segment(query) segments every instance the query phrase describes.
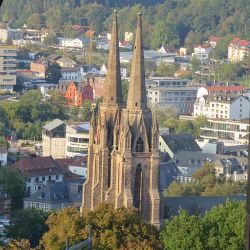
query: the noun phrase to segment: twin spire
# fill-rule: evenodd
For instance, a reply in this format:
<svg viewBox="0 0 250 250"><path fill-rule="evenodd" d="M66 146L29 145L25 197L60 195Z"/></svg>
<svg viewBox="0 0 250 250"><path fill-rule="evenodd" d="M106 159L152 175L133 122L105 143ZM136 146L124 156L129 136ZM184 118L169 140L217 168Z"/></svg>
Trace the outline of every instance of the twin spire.
<svg viewBox="0 0 250 250"><path fill-rule="evenodd" d="M131 73L128 95L127 105L127 109L134 110L141 110L147 108L147 103L145 82L144 59L143 43L142 34L142 22L141 13L138 13L138 18L134 50ZM108 67L108 71L106 79L107 83L107 92L104 98L104 102L110 105L117 105L119 106L123 104L122 93L121 81L120 70L119 45L118 32L117 15L117 11L113 11L113 21L109 54Z"/></svg>

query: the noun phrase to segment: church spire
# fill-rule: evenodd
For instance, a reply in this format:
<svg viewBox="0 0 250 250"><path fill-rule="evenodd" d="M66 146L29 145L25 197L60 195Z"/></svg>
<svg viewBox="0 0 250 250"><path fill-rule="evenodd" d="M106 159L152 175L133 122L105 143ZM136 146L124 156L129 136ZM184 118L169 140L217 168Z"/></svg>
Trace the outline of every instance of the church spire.
<svg viewBox="0 0 250 250"><path fill-rule="evenodd" d="M108 67L107 77L106 78L107 92L104 98L104 103L111 104L119 104L123 103L122 96L121 79L120 72L120 68L119 47L118 31L117 16L117 12L116 9L113 13L113 21L110 46L109 52Z"/></svg>
<svg viewBox="0 0 250 250"><path fill-rule="evenodd" d="M145 81L144 60L143 42L142 35L142 22L141 13L138 13L138 18L136 34L134 49L134 53L133 57L131 73L127 105L127 109L134 110L141 110L147 108L147 101L146 92Z"/></svg>

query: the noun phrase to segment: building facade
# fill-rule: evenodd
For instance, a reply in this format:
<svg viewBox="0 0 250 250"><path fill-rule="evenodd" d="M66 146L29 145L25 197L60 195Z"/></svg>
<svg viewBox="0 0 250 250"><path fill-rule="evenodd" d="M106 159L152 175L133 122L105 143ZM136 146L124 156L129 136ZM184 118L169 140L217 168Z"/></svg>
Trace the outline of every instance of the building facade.
<svg viewBox="0 0 250 250"><path fill-rule="evenodd" d="M159 178L159 158L158 139L159 133L156 117L152 115L151 111L147 106L144 65L144 59L142 39L142 33L141 14L138 15L137 29L134 50L134 56L132 64L131 77L126 108L122 99L119 52L119 45L117 23L117 13L113 12L113 24L108 65L108 72L106 80L107 93L104 97L104 101L100 104L98 112L93 112L90 130L90 142L88 156L88 160L87 179L83 186L83 196L82 209L93 209L102 202L108 202L114 205L114 209L123 206L128 208L133 207L137 208L142 214L144 220L158 227L160 226L160 197L158 188Z"/></svg>
<svg viewBox="0 0 250 250"><path fill-rule="evenodd" d="M250 53L250 41L244 40L239 39L241 38L234 38L230 43L228 47L228 58L230 62L238 62L243 60L245 55L249 55Z"/></svg>
<svg viewBox="0 0 250 250"><path fill-rule="evenodd" d="M248 119L238 120L240 121L231 120L219 119L221 120L215 119L208 119L208 123L205 126L201 127L201 138L208 139L216 139L221 142L224 142L225 145L235 145L248 144L249 123Z"/></svg>
<svg viewBox="0 0 250 250"><path fill-rule="evenodd" d="M66 124L62 121L58 119L56 119L51 122L47 124L43 127L42 136L43 146L43 156L51 156L54 158L65 158L66 156L65 146L66 144Z"/></svg>
<svg viewBox="0 0 250 250"><path fill-rule="evenodd" d="M232 119L238 120L242 119L249 118L250 112L250 102L248 98L248 97L243 96L221 95L211 95L209 96L205 96L198 98L197 99L194 105L194 114L193 112L194 117L203 116L205 116L209 118Z"/></svg>
<svg viewBox="0 0 250 250"><path fill-rule="evenodd" d="M89 127L90 125L87 121L86 123L82 123L71 125L67 125L66 128L66 156L68 157L83 156L87 154L88 153L89 139Z"/></svg>
<svg viewBox="0 0 250 250"><path fill-rule="evenodd" d="M179 114L192 114L194 105L196 98L198 87L177 87L159 86L161 87L155 86L157 87L148 88L147 91L148 102L150 106L155 107L165 108L169 108L173 109Z"/></svg>
<svg viewBox="0 0 250 250"><path fill-rule="evenodd" d="M16 51L14 46L0 46L0 92L3 91L13 92L13 88L16 84L16 65L17 63L16 58L17 56Z"/></svg>

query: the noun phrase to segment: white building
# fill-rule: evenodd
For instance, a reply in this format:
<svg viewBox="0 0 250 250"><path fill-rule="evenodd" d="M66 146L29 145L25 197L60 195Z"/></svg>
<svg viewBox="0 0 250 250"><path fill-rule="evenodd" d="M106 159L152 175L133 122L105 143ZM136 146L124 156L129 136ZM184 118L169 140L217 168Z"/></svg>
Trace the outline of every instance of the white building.
<svg viewBox="0 0 250 250"><path fill-rule="evenodd" d="M126 31L124 35L124 40L128 42L132 42L133 40L133 33L132 32L128 32Z"/></svg>
<svg viewBox="0 0 250 250"><path fill-rule="evenodd" d="M228 58L230 62L238 62L243 60L245 55L248 54L250 54L250 41L244 40L239 39L241 38L234 38L230 43L228 47Z"/></svg>
<svg viewBox="0 0 250 250"><path fill-rule="evenodd" d="M5 166L7 163L7 155L8 153L7 146L0 146L0 167Z"/></svg>
<svg viewBox="0 0 250 250"><path fill-rule="evenodd" d="M89 139L89 132L90 126L89 122L84 122L86 123L80 123L73 125L67 125L66 128L66 157L82 156L86 155L88 151Z"/></svg>
<svg viewBox="0 0 250 250"><path fill-rule="evenodd" d="M208 44L201 44L203 45L195 46L194 49L194 53L192 53L192 56L194 56L199 59L199 60L203 62L209 58L209 55L212 50L212 47Z"/></svg>
<svg viewBox="0 0 250 250"><path fill-rule="evenodd" d="M193 110L194 103L196 99L197 91L197 87L183 87L161 86L156 86L147 89L147 94L148 102L152 107L169 108L173 109L179 114L192 114Z"/></svg>
<svg viewBox="0 0 250 250"><path fill-rule="evenodd" d="M223 154L224 152L224 143L222 142L218 142L217 140L209 139L196 139L196 142L202 150L203 153L214 154Z"/></svg>
<svg viewBox="0 0 250 250"><path fill-rule="evenodd" d="M194 104L194 111L193 116L196 117L201 116L205 116L209 118L232 119L239 120L247 118L249 118L250 112L250 103L249 99L245 96L241 95L240 96L230 95L206 95L208 96L203 96L197 99Z"/></svg>
<svg viewBox="0 0 250 250"><path fill-rule="evenodd" d="M206 139L215 139L219 141L220 142L224 142L225 147L226 146L230 146L248 144L249 119L238 120L220 119L221 120L215 119L208 119L208 121L206 125L202 127L201 128L201 136L199 137Z"/></svg>
<svg viewBox="0 0 250 250"><path fill-rule="evenodd" d="M62 76L60 80L67 80L80 81L80 68L78 67L63 67L62 69L61 67L61 72Z"/></svg>
<svg viewBox="0 0 250 250"><path fill-rule="evenodd" d="M78 38L73 39L69 38L58 38L59 42L59 44L63 47L73 48L77 48L82 49L84 46L83 41Z"/></svg>
<svg viewBox="0 0 250 250"><path fill-rule="evenodd" d="M8 41L8 40L12 40L21 39L23 38L24 32L22 30L18 29L13 29L8 28L4 29L0 29L0 42L3 42L4 43Z"/></svg>
<svg viewBox="0 0 250 250"><path fill-rule="evenodd" d="M17 59L16 61L17 56L16 51L14 46L1 46L0 49L0 91L2 90L4 91L13 92L13 88L16 84L16 69Z"/></svg>
<svg viewBox="0 0 250 250"><path fill-rule="evenodd" d="M32 194L37 191L42 189L45 185L46 186L48 181L62 182L64 176L68 171L61 168L57 162L50 156L46 157L26 158L22 159L16 163L16 165L20 171L22 175L26 176L26 183L27 191L31 194Z"/></svg>
<svg viewBox="0 0 250 250"><path fill-rule="evenodd" d="M173 57L177 55L177 50L172 46L167 45L163 45L158 51L166 54L167 55L171 57L171 56Z"/></svg>

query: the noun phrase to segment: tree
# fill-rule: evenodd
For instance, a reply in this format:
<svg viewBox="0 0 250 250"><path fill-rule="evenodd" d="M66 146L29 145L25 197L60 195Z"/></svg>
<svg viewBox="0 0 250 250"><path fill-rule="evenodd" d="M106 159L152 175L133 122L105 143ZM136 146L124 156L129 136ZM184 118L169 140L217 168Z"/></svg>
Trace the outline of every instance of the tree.
<svg viewBox="0 0 250 250"><path fill-rule="evenodd" d="M44 18L41 14L37 13L33 13L27 20L27 24L29 28L40 29L42 26L44 22Z"/></svg>
<svg viewBox="0 0 250 250"><path fill-rule="evenodd" d="M194 55L190 61L190 63L192 67L192 72L200 71L201 67L201 61L195 56Z"/></svg>
<svg viewBox="0 0 250 250"><path fill-rule="evenodd" d="M59 65L55 62L49 62L48 67L45 73L45 79L49 82L54 84L58 84L59 81L62 76L61 71L61 66Z"/></svg>
<svg viewBox="0 0 250 250"><path fill-rule="evenodd" d="M145 72L148 73L152 73L156 72L157 68L157 66L154 61L149 60L145 60Z"/></svg>
<svg viewBox="0 0 250 250"><path fill-rule="evenodd" d="M216 250L233 249L238 250L245 249L245 231L246 213L245 202L228 201L225 203L212 208L210 212L206 212L204 216L189 215L185 210L181 210L178 216L174 216L173 218L165 220L164 227L161 233L161 237L165 249L176 249L211 250Z"/></svg>
<svg viewBox="0 0 250 250"><path fill-rule="evenodd" d="M174 64L170 64L160 63L157 67L157 71L156 71L158 75L163 76L174 76L176 68L176 65Z"/></svg>
<svg viewBox="0 0 250 250"><path fill-rule="evenodd" d="M11 210L13 211L17 209L22 209L23 205L23 199L27 194L25 181L22 175L20 174L11 167L9 166L5 166L0 169L0 183L3 187L6 192L7 192L11 199Z"/></svg>
<svg viewBox="0 0 250 250"><path fill-rule="evenodd" d="M43 234L47 231L47 226L45 223L46 219L47 221L48 213L43 212L43 210L41 210L33 208L26 208L26 209L18 211L17 211L12 215L9 226L6 226L6 232L5 230L6 237L19 241L23 240L24 239L28 240L32 248L38 245L40 240L41 239Z"/></svg>
<svg viewBox="0 0 250 250"><path fill-rule="evenodd" d="M144 223L140 215L137 210L121 208L114 210L112 205L108 204L100 204L94 211L84 210L82 219L76 209L70 208L63 209L50 215L47 221L47 224L49 228L48 232L44 234L41 243L46 249L52 249L57 250L65 248L65 238L68 236L71 245L87 238L87 225L91 224L93 228L93 248L98 250L99 249L125 249L160 249L161 245L160 244L158 232L154 226Z"/></svg>
<svg viewBox="0 0 250 250"><path fill-rule="evenodd" d="M58 40L56 35L53 33L48 35L44 38L43 43L44 45L49 46L57 44Z"/></svg>
<svg viewBox="0 0 250 250"><path fill-rule="evenodd" d="M81 119L84 121L90 121L92 114L92 108L91 104L93 104L89 101L87 100L83 102L82 107Z"/></svg>

